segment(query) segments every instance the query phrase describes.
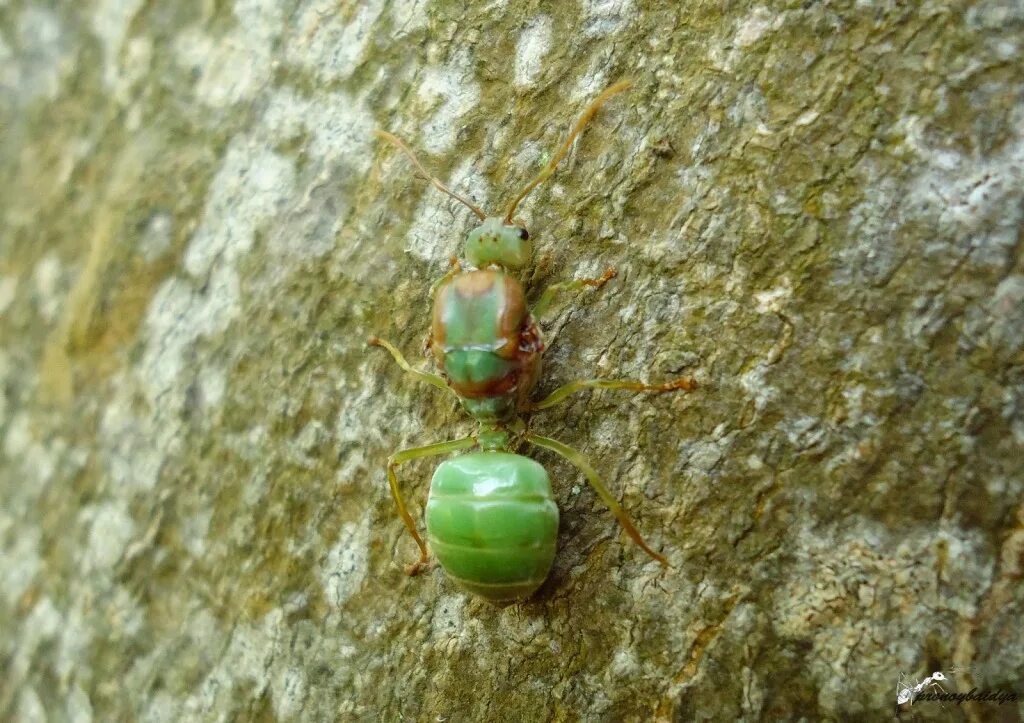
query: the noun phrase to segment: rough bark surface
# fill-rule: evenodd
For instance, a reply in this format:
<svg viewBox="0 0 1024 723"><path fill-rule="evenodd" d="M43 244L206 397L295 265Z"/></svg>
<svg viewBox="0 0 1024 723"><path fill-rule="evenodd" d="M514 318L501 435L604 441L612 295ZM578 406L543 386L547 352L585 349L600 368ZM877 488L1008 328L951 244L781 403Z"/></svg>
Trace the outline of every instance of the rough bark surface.
<svg viewBox="0 0 1024 723"><path fill-rule="evenodd" d="M874 718L893 715L897 678L968 666L952 687L1022 691L1024 598L1024 261L1024 6L1019 2L499 2L282 0L90 1L0 0L0 450L0 717L27 720L641 720ZM370 135L379 126L403 136L446 182L494 209L539 168L588 98L623 76L636 86L601 113L563 166L521 209L539 248L532 289L613 266L620 275L603 289L558 306L540 392L584 376L696 377L696 393L641 397L608 391L587 394L534 420L535 429L586 451L672 568L665 572L628 541L573 468L546 453L563 519L555 571L534 601L499 609L457 592L437 567L411 580L401 570L415 555L387 491L383 463L394 449L465 435L472 427L450 398L410 380L366 336L380 333L417 359L428 320L428 293L474 221L464 210L414 178L407 163ZM1020 719L1020 705L918 703L910 712L925 719ZM417 517L434 460L401 468Z"/></svg>

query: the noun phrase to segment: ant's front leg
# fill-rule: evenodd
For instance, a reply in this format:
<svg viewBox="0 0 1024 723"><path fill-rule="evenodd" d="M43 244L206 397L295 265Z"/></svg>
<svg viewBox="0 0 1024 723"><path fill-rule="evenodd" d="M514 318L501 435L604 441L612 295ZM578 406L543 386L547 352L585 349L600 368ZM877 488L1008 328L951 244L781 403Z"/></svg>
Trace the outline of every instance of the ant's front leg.
<svg viewBox="0 0 1024 723"><path fill-rule="evenodd" d="M578 291L587 287L600 288L608 281L616 276L618 272L613 268L609 266L601 277L593 278L586 278L553 284L546 289L534 305L531 311L534 318L540 320L548 310L554 300L556 295L564 291Z"/></svg>
<svg viewBox="0 0 1024 723"><path fill-rule="evenodd" d="M429 294L431 301L435 298L437 289L442 285L458 274L462 273L462 268L460 260L454 256L449 257L449 270L440 278L433 283L429 290Z"/></svg>

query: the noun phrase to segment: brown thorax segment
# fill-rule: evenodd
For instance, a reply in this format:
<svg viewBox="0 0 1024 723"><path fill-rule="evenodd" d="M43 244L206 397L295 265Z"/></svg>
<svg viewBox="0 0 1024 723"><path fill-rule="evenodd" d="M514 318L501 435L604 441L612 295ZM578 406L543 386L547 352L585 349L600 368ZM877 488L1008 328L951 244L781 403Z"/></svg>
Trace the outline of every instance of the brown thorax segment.
<svg viewBox="0 0 1024 723"><path fill-rule="evenodd" d="M457 274L439 286L434 300L430 341L431 350L448 383L460 396L470 400L483 400L500 397L507 398L500 411L502 417L518 408L532 389L539 375L543 341L538 326L528 312L523 287L516 278L498 269L484 269ZM485 408L478 404L470 404L468 408L478 409L488 416L499 415L498 405Z"/></svg>
<svg viewBox="0 0 1024 723"><path fill-rule="evenodd" d="M452 277L438 287L434 300L432 318L432 348L439 361L442 354L454 348L470 346L489 350L503 358L511 359L516 356L518 335L527 318L525 292L517 279L499 270L487 269L464 272Z"/></svg>

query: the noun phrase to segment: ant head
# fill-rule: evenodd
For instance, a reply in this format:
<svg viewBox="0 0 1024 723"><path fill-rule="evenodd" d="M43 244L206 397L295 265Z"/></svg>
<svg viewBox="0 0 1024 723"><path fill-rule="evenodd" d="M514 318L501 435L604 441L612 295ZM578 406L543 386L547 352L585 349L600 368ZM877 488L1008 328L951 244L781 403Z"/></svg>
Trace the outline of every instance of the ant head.
<svg viewBox="0 0 1024 723"><path fill-rule="evenodd" d="M471 231L465 243L465 257L469 263L478 268L494 265L515 269L523 268L529 264L532 258L532 243L527 229L518 223L509 221L500 217L488 217L478 226Z"/></svg>

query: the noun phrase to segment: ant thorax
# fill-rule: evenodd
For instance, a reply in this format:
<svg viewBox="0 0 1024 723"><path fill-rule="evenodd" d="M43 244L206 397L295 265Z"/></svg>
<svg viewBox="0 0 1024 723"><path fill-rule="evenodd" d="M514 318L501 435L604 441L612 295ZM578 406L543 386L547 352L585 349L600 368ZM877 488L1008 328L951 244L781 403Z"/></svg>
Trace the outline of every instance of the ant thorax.
<svg viewBox="0 0 1024 723"><path fill-rule="evenodd" d="M538 376L543 348L536 324L530 316L522 286L516 278L499 269L492 268L459 273L449 278L437 288L434 300L430 339L431 351L447 382L456 392L471 415L482 421L505 421L516 413L520 400L534 385Z"/></svg>

